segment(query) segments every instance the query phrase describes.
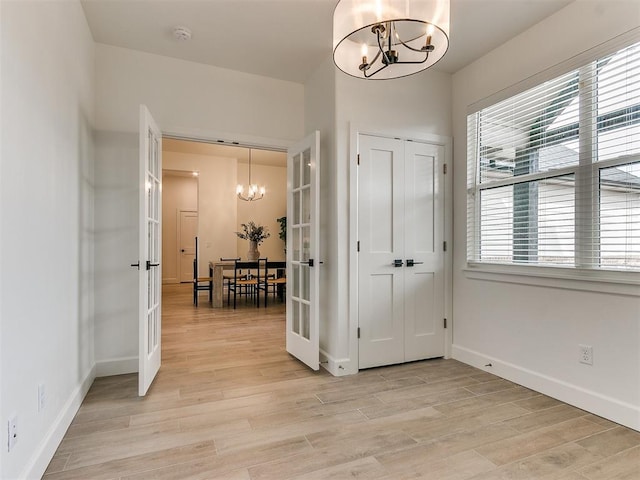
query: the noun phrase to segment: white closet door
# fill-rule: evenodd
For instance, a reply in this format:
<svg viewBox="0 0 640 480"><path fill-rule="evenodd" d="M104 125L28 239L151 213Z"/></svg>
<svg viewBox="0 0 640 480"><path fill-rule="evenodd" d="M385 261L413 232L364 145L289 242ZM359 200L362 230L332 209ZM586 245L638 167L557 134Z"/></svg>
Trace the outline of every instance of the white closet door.
<svg viewBox="0 0 640 480"><path fill-rule="evenodd" d="M443 245L444 219L443 146L365 135L359 135L358 198L358 285L359 369L443 356L445 347L444 330L444 258Z"/></svg>
<svg viewBox="0 0 640 480"><path fill-rule="evenodd" d="M402 142L394 139L361 135L359 141L360 163L358 169L358 237L360 244L358 257L359 335L359 368L388 364L404 362L404 301L403 297L404 231L404 195L402 187L404 182L404 155Z"/></svg>
<svg viewBox="0 0 640 480"><path fill-rule="evenodd" d="M444 330L444 259L443 242L444 220L443 169L444 150L442 146L413 142L405 142L405 178L404 182L405 204L405 265L404 269L405 329L405 361L410 361L443 356L445 347Z"/></svg>

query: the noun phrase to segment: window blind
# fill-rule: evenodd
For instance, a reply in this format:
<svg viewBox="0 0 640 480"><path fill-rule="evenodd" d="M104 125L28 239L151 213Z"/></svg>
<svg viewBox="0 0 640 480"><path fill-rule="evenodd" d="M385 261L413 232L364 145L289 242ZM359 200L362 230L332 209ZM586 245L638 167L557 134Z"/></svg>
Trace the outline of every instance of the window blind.
<svg viewBox="0 0 640 480"><path fill-rule="evenodd" d="M469 262L544 265L595 269L640 270L640 43L636 43L614 53L582 66L468 116L468 180L467 256Z"/></svg>

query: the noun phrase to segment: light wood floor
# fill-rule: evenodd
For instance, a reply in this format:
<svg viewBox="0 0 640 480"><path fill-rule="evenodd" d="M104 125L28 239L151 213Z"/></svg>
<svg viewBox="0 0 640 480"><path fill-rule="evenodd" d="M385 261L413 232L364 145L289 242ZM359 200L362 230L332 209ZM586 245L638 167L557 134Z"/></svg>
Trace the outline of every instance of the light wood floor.
<svg viewBox="0 0 640 480"><path fill-rule="evenodd" d="M189 286L165 288L163 308L163 366L147 397L137 398L137 375L97 378L47 470L44 479L228 479L344 479L359 478L396 480L422 478L437 480L487 479L640 480L640 434L453 360L436 360L368 370L354 376L336 378L322 371L314 374L284 351L284 308L280 303L267 309L244 306L235 311L227 308L212 310L205 301L196 309L191 305Z"/></svg>

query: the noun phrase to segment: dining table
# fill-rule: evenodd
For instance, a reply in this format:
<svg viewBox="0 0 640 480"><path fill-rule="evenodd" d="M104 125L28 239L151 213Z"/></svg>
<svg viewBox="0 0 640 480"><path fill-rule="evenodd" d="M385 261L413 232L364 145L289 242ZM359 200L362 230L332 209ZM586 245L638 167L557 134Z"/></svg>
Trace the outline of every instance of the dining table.
<svg viewBox="0 0 640 480"><path fill-rule="evenodd" d="M235 266L235 262L231 261L221 261L217 262L209 261L209 275L213 278L212 307L215 308L219 308L223 307L223 280L224 270L234 270Z"/></svg>
<svg viewBox="0 0 640 480"><path fill-rule="evenodd" d="M224 270L235 270L235 261L209 261L209 276L213 278L212 308L223 308ZM279 276L283 274L286 267L286 262L282 261L269 261L267 267L270 269L275 269L279 271ZM278 296L282 299L283 286L281 284L278 288Z"/></svg>

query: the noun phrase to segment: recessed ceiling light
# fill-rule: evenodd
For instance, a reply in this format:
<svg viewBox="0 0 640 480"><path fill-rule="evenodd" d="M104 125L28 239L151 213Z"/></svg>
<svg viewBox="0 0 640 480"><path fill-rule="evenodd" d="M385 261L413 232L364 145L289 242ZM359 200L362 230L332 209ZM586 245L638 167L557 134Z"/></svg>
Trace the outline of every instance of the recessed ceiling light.
<svg viewBox="0 0 640 480"><path fill-rule="evenodd" d="M176 27L175 27L173 32L174 36L177 40L185 41L190 40L192 35L190 29L187 28L182 26L178 26Z"/></svg>

